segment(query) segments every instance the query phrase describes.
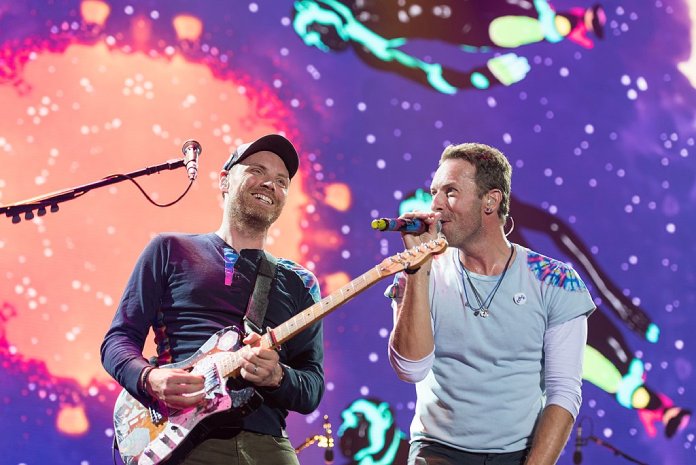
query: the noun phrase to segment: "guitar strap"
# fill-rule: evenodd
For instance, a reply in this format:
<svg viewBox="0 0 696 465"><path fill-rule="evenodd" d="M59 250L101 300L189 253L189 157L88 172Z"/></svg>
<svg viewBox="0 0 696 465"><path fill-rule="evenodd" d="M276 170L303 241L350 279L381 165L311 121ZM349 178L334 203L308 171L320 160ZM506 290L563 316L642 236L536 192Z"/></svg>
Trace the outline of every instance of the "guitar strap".
<svg viewBox="0 0 696 465"><path fill-rule="evenodd" d="M262 256L260 262L254 289L249 301L245 315L243 320L244 324L244 329L247 334L253 331L259 334L263 334L263 323L268 305L271 285L275 275L277 264L277 259L265 250Z"/></svg>

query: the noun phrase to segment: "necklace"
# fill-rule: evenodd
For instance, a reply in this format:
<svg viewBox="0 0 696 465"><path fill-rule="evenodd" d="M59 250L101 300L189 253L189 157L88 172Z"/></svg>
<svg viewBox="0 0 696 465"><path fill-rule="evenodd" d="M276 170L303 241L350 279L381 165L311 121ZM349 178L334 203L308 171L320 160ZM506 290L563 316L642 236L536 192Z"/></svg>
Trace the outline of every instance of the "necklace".
<svg viewBox="0 0 696 465"><path fill-rule="evenodd" d="M507 260L503 271L496 284L486 299L484 300L474 285L466 268L460 262L461 267L472 290L478 304L478 308L474 308L471 304L468 296L466 283L463 282L463 284L466 300L467 301L466 305L473 310L475 316L480 316L484 318L488 317L490 313L489 310L491 303L505 276L514 252L514 247L511 243L510 248L510 254Z"/></svg>

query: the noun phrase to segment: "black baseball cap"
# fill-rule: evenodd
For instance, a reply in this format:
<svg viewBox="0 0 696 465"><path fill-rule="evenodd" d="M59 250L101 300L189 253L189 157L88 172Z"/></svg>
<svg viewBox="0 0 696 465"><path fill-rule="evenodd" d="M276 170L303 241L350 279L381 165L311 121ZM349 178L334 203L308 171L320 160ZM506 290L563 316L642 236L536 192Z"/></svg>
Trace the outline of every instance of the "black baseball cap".
<svg viewBox="0 0 696 465"><path fill-rule="evenodd" d="M249 156L255 153L263 151L269 151L279 156L283 161L289 173L289 178L292 178L296 173L299 167L299 158L296 150L290 141L284 137L278 134L268 134L252 142L241 144L237 148L231 155L223 167L223 170L229 171L232 166L242 161Z"/></svg>

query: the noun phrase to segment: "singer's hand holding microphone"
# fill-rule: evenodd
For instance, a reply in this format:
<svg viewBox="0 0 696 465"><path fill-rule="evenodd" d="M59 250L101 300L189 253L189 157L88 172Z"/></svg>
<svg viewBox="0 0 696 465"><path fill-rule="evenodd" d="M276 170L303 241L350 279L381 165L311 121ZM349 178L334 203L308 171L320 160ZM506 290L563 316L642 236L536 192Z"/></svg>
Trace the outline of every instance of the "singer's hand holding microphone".
<svg viewBox="0 0 696 465"><path fill-rule="evenodd" d="M403 236L419 236L427 233L433 236L427 240L437 237L438 232L438 223L440 216L440 212L410 212L398 218L382 218L373 220L371 224L372 228L379 231L388 232L388 231L401 232Z"/></svg>
<svg viewBox="0 0 696 465"><path fill-rule="evenodd" d="M372 228L376 230L385 231L397 231L402 233L402 239L406 248L411 248L432 240L438 238L439 228L439 222L441 214L438 212L409 212L398 218L385 218L377 219L372 222ZM428 259L421 267L428 271L430 267L431 259Z"/></svg>

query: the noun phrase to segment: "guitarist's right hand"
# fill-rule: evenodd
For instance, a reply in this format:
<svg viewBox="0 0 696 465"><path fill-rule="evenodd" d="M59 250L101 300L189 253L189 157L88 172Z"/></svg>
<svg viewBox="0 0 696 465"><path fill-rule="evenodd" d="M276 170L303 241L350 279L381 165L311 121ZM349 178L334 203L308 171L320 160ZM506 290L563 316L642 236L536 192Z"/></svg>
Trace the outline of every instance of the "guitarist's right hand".
<svg viewBox="0 0 696 465"><path fill-rule="evenodd" d="M147 377L145 387L148 393L154 398L162 402L170 408L181 409L193 406L201 402L205 396L204 389L204 376L192 374L187 371L182 369L164 368L153 368Z"/></svg>

